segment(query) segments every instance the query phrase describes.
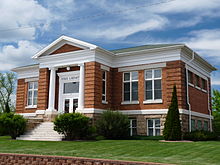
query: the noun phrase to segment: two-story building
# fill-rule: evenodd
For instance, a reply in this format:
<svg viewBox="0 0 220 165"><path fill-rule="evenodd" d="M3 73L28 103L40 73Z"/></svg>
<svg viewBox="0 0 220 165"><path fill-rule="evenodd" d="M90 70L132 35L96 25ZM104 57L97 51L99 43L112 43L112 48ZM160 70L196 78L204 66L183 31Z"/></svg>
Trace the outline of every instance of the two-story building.
<svg viewBox="0 0 220 165"><path fill-rule="evenodd" d="M33 56L37 64L20 67L13 69L18 75L17 95L16 106L16 113L20 113L27 117L46 116L49 120L55 115L63 113L67 113L80 112L90 117L95 121L102 111L110 110L116 110L128 115L130 119L130 131L131 135L147 135L154 136L161 135L164 125L165 119L171 100L173 85L177 87L178 102L183 131L189 131L197 129L212 130L211 99L211 77L210 73L217 69L184 44L170 44L148 45L109 51L89 43L65 36L62 36Z"/></svg>

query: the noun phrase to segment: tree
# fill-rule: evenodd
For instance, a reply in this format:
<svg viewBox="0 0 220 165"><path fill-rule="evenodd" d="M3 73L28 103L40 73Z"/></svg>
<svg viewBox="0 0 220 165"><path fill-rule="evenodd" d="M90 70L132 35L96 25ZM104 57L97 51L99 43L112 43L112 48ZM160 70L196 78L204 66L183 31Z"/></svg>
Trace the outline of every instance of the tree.
<svg viewBox="0 0 220 165"><path fill-rule="evenodd" d="M213 112L213 116L218 117L216 116L220 116L220 91L216 90L213 90L212 105Z"/></svg>
<svg viewBox="0 0 220 165"><path fill-rule="evenodd" d="M213 129L215 133L219 136L220 136L220 91L216 90L213 90L212 104L212 108L213 110L212 115L214 116L213 125Z"/></svg>
<svg viewBox="0 0 220 165"><path fill-rule="evenodd" d="M178 102L177 97L177 93L176 86L173 87L173 88L171 104L169 107L168 112L165 123L164 132L163 130L163 135L166 141L167 140L181 140L181 126L179 116Z"/></svg>
<svg viewBox="0 0 220 165"><path fill-rule="evenodd" d="M12 107L13 107L11 100L11 96L13 93L15 89L15 82L16 78L14 73L10 72L6 72L8 73L0 73L0 111L4 112L5 113L10 113L8 112L12 111Z"/></svg>

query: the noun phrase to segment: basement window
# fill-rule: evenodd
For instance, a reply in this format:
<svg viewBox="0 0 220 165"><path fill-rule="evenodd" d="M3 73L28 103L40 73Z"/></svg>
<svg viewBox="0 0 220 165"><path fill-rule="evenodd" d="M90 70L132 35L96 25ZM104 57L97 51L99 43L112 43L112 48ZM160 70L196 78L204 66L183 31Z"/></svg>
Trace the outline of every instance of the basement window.
<svg viewBox="0 0 220 165"><path fill-rule="evenodd" d="M129 119L130 121L130 128L129 126L130 130L130 136L133 136L137 135L137 120L135 119Z"/></svg>
<svg viewBox="0 0 220 165"><path fill-rule="evenodd" d="M147 135L150 136L160 136L160 128L161 130L160 125L160 119L147 119Z"/></svg>

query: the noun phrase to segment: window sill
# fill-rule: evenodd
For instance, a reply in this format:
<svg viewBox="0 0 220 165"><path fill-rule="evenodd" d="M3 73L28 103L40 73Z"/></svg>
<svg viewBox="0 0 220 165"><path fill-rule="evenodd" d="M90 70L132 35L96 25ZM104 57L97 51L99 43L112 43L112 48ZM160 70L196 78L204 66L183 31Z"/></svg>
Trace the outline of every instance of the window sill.
<svg viewBox="0 0 220 165"><path fill-rule="evenodd" d="M189 86L194 87L194 84L190 83L188 83Z"/></svg>
<svg viewBox="0 0 220 165"><path fill-rule="evenodd" d="M108 102L107 101L103 101L102 99L102 104L108 104Z"/></svg>
<svg viewBox="0 0 220 165"><path fill-rule="evenodd" d="M207 90L203 89L200 89L204 92L207 93Z"/></svg>
<svg viewBox="0 0 220 165"><path fill-rule="evenodd" d="M26 109L37 108L37 105L33 105L35 106L27 106L25 107Z"/></svg>
<svg viewBox="0 0 220 165"><path fill-rule="evenodd" d="M195 88L199 90L201 90L201 88L197 86Z"/></svg>
<svg viewBox="0 0 220 165"><path fill-rule="evenodd" d="M136 104L139 104L139 101L124 101L120 103L123 105Z"/></svg>
<svg viewBox="0 0 220 165"><path fill-rule="evenodd" d="M162 99L157 99L159 100L147 100L143 101L143 104L150 104L163 103Z"/></svg>

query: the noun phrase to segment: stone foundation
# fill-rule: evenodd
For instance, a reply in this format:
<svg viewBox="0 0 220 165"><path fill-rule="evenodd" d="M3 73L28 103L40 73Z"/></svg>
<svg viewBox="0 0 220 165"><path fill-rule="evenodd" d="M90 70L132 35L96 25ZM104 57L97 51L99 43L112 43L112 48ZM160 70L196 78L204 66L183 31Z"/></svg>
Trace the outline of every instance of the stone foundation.
<svg viewBox="0 0 220 165"><path fill-rule="evenodd" d="M127 161L112 160L102 159L96 159L77 157L57 156L50 156L44 155L46 156L40 155L20 154L16 154L0 153L0 165L164 165L166 164L158 163L141 162Z"/></svg>

